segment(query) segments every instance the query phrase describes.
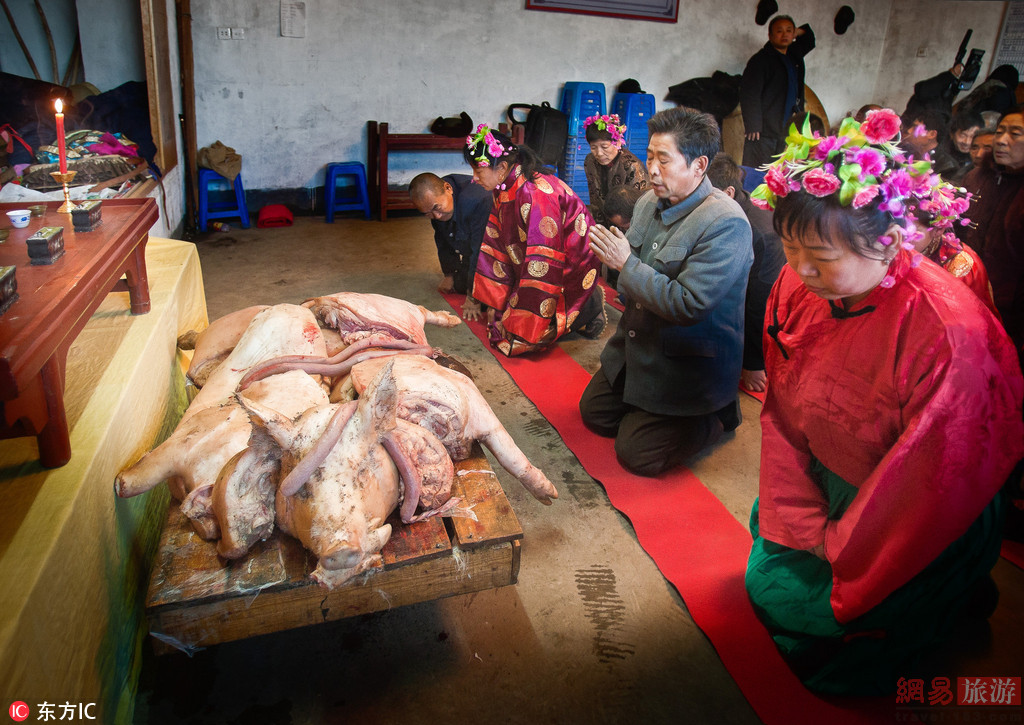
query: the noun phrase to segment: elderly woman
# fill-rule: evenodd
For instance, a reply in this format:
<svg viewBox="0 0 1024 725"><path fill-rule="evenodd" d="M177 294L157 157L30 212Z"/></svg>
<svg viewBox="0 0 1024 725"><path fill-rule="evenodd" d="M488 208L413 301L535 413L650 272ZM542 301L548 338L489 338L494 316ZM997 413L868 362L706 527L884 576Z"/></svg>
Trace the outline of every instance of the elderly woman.
<svg viewBox="0 0 1024 725"><path fill-rule="evenodd" d="M820 692L860 694L890 692L928 647L945 636L959 617L988 617L999 596L989 573L999 554L1003 500L999 490L1024 451L1021 403L1024 384L1013 347L993 315L966 286L934 264L920 260L906 238L914 233L907 208L939 183L926 162L906 163L898 150L899 118L884 108L868 115L863 125L846 118L837 136L811 138L792 130L783 156L769 167L765 183L752 196L775 211L774 224L782 240L787 262L768 300L764 345L769 387L762 417L761 489L750 520L753 544L745 580L750 600L789 665L809 688Z"/></svg>
<svg viewBox="0 0 1024 725"><path fill-rule="evenodd" d="M590 209L596 223L608 226L611 220L604 207L605 201L614 190L625 187L639 192L649 187L649 176L644 164L624 146L625 125L621 124L618 114L587 117L584 122L586 139L590 147L590 152L584 160L584 170L588 186Z"/></svg>
<svg viewBox="0 0 1024 725"><path fill-rule="evenodd" d="M482 124L467 138L463 156L473 168L474 181L494 194L494 203L479 255L471 296L494 310L494 318L489 323L489 342L508 357L541 350L571 331L589 338L597 338L607 323L602 289L596 284L599 262L588 246L587 233L594 222L586 206L563 181L547 173L535 153L526 146L517 146L506 136Z"/></svg>

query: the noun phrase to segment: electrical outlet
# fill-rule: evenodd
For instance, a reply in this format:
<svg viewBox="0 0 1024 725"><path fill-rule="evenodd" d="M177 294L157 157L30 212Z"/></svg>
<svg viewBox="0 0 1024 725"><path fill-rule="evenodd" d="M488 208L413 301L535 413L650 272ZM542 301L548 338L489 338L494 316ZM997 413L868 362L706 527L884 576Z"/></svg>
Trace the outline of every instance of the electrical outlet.
<svg viewBox="0 0 1024 725"><path fill-rule="evenodd" d="M245 28L237 27L239 28L231 28L231 39L245 39Z"/></svg>
<svg viewBox="0 0 1024 725"><path fill-rule="evenodd" d="M218 39L225 40L231 39L231 29L228 27L217 27L217 35Z"/></svg>

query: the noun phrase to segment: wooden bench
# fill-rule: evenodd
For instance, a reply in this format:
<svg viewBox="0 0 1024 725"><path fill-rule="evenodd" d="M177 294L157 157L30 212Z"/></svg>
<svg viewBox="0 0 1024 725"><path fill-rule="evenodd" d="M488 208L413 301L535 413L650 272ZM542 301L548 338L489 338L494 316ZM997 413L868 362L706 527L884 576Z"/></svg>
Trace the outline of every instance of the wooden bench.
<svg viewBox="0 0 1024 725"><path fill-rule="evenodd" d="M384 565L329 592L308 578L317 561L298 541L278 531L240 560L227 562L216 555L215 543L201 540L173 501L161 538L148 591L146 610L156 653L163 654L178 649L189 652L215 644L435 599L517 583L523 530L478 443L469 458L457 464L453 495L462 498L461 507L471 507L476 517L433 518L413 525L401 525L395 513L390 520L394 533L381 553Z"/></svg>
<svg viewBox="0 0 1024 725"><path fill-rule="evenodd" d="M415 209L408 192L408 188L390 187L388 181L389 153L394 152L448 151L461 151L465 146L465 137L452 138L431 134L390 134L387 122L367 121L368 146L367 167L367 180L371 198L371 206L378 211L380 221L386 221L388 210L408 210ZM509 130L506 124L500 122L498 130L507 134ZM520 132L517 140L513 137L514 143L522 143L522 133ZM468 164L465 173L472 173Z"/></svg>

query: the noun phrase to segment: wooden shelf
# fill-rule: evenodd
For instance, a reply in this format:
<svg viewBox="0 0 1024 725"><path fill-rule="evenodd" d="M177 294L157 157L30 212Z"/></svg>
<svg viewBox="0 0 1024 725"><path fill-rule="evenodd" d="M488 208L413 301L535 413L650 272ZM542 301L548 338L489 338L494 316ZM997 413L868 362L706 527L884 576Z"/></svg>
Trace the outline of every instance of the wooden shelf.
<svg viewBox="0 0 1024 725"><path fill-rule="evenodd" d="M172 505L162 534L147 597L147 614L156 652L189 651L220 643L456 595L517 583L523 531L489 463L477 443L469 459L457 463L453 495L462 498L461 507L471 507L477 520L468 517L434 518L411 525L402 525L394 514L390 520L394 533L381 553L384 565L330 592L309 579L317 561L298 541L278 531L239 560L230 563L217 556L214 542L202 541L176 505Z"/></svg>

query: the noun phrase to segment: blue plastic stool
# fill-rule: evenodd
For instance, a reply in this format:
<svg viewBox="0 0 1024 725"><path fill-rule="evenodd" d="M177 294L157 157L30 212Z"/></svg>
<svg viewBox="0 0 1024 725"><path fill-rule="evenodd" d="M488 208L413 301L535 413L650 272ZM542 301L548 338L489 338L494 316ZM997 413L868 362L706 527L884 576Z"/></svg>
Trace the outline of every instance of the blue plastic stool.
<svg viewBox="0 0 1024 725"><path fill-rule="evenodd" d="M199 226L201 231L207 231L209 221L214 219L229 218L239 218L242 228L249 228L250 222L241 175L236 176L233 185L233 189L235 198L234 203L228 202L210 202L209 195L211 185L231 187L231 182L227 179L211 169L200 168L198 178L199 208Z"/></svg>
<svg viewBox="0 0 1024 725"><path fill-rule="evenodd" d="M364 165L359 162L328 163L325 180L325 223L333 223L335 211L363 210L364 218L369 219L371 215L371 210L367 187L366 173ZM337 182L339 177L354 177L355 196L337 197Z"/></svg>

